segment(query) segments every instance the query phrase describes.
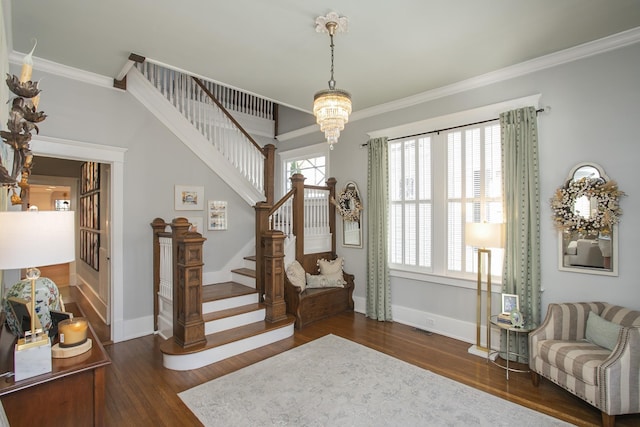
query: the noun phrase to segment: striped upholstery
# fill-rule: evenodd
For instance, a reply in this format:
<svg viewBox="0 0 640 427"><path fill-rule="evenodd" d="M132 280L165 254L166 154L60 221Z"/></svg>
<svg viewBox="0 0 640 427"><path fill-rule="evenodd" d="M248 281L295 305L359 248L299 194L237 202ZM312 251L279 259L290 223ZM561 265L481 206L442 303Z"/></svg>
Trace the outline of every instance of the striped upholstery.
<svg viewBox="0 0 640 427"><path fill-rule="evenodd" d="M640 412L640 312L601 302L580 303L550 304L546 317L541 326L529 334L530 369L561 386L609 415L615 415ZM622 325L617 344L613 351L600 347L585 340L585 333L588 315L591 310L606 320Z"/></svg>

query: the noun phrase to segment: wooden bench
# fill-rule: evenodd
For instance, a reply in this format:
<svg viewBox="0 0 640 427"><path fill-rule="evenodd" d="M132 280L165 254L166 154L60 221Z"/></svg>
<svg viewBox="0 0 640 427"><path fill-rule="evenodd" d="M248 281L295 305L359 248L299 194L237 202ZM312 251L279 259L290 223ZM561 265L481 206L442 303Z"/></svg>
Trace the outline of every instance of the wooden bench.
<svg viewBox="0 0 640 427"><path fill-rule="evenodd" d="M354 285L354 275L342 272L346 283L343 288L317 288L307 289L303 292L300 287L294 286L285 275L285 300L288 313L296 317L295 326L298 329L315 321L347 311L352 311L354 307L353 297ZM332 260L336 258L335 254L327 252L305 255L304 259L300 262L306 272L310 274L318 274L317 260L322 259Z"/></svg>

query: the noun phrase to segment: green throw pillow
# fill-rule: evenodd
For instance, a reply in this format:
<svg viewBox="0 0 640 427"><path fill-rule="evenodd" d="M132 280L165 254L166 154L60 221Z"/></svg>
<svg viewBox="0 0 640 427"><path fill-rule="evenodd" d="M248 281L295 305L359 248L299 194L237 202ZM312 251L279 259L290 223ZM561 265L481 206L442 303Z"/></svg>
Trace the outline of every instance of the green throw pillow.
<svg viewBox="0 0 640 427"><path fill-rule="evenodd" d="M592 343L610 350L613 350L617 343L619 332L621 328L621 325L608 321L602 318L594 312L590 312L588 317L586 329L586 339Z"/></svg>

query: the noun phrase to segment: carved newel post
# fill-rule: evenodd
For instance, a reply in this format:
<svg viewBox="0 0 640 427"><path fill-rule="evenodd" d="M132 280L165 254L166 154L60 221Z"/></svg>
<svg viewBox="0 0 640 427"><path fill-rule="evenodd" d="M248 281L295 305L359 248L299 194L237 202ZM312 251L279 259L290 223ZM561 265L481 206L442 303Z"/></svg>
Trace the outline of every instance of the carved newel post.
<svg viewBox="0 0 640 427"><path fill-rule="evenodd" d="M202 294L201 290L203 263L202 258L203 241L207 240L198 233L188 231L190 224L185 218L177 218L171 223L174 260L173 308L173 335L176 343L185 348L206 342L204 323L202 312Z"/></svg>
<svg viewBox="0 0 640 427"><path fill-rule="evenodd" d="M286 319L286 305L284 299L284 242L285 236L281 231L271 230L264 233L262 238L263 246L263 255L265 296L266 314L265 319L270 322L275 322Z"/></svg>

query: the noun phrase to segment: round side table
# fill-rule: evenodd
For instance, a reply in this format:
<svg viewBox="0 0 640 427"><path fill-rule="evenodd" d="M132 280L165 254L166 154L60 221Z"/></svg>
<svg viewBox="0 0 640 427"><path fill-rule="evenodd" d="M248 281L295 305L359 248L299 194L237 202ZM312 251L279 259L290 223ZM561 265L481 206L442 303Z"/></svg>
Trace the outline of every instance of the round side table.
<svg viewBox="0 0 640 427"><path fill-rule="evenodd" d="M509 372L529 372L529 370L518 369L510 366L510 356L520 357L528 360L528 355L525 355L510 351L510 339L512 332L516 338L520 334L527 334L538 326L527 322L519 327L497 321L498 319L498 315L493 315L489 317L491 325L500 329L506 331L506 351L490 351L489 358L494 364L502 368L506 371L506 379L509 380ZM492 358L493 355L499 356L503 354L507 365L503 365L495 361L497 358Z"/></svg>

